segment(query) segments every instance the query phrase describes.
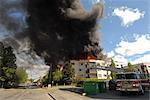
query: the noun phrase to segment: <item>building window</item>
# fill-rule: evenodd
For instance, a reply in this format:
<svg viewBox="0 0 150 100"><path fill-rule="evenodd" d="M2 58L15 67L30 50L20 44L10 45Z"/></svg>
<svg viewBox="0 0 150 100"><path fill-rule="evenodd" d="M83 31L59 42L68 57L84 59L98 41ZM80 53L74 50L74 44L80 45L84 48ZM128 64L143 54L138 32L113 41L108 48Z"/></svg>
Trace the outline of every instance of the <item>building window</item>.
<svg viewBox="0 0 150 100"><path fill-rule="evenodd" d="M96 62L88 62L91 64L96 64Z"/></svg>
<svg viewBox="0 0 150 100"><path fill-rule="evenodd" d="M84 74L79 75L82 77L83 75Z"/></svg>
<svg viewBox="0 0 150 100"><path fill-rule="evenodd" d="M108 75L104 74L104 78L105 77Z"/></svg>
<svg viewBox="0 0 150 100"><path fill-rule="evenodd" d="M102 74L98 74L99 77L102 77Z"/></svg>
<svg viewBox="0 0 150 100"><path fill-rule="evenodd" d="M87 68L87 65L85 65L85 68Z"/></svg>
<svg viewBox="0 0 150 100"><path fill-rule="evenodd" d="M87 68L86 73L89 73L91 71L88 69Z"/></svg>
<svg viewBox="0 0 150 100"><path fill-rule="evenodd" d="M121 68L123 68L123 65L121 65Z"/></svg>
<svg viewBox="0 0 150 100"><path fill-rule="evenodd" d="M103 71L100 69L98 69L98 71Z"/></svg>

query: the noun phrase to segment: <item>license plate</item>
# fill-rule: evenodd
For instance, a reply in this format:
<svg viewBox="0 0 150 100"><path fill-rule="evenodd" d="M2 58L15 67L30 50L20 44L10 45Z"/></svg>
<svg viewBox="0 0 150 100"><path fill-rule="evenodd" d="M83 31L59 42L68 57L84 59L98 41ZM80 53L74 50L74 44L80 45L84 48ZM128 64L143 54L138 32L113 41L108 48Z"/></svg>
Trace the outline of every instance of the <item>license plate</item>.
<svg viewBox="0 0 150 100"><path fill-rule="evenodd" d="M133 86L129 85L126 85L121 87L125 88L131 88Z"/></svg>
<svg viewBox="0 0 150 100"><path fill-rule="evenodd" d="M122 87L125 88L131 88L133 86L131 85L127 82L125 82Z"/></svg>

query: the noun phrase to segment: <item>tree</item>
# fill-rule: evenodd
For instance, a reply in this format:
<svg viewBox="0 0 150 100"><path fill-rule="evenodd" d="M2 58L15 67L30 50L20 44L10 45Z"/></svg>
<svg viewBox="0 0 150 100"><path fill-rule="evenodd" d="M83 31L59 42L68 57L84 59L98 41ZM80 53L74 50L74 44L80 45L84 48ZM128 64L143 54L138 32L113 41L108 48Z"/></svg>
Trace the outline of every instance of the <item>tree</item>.
<svg viewBox="0 0 150 100"><path fill-rule="evenodd" d="M18 67L16 70L17 82L20 83L25 83L27 81L28 75L26 72L26 70L22 68Z"/></svg>
<svg viewBox="0 0 150 100"><path fill-rule="evenodd" d="M0 86L5 87L14 86L15 84L16 79L16 75L15 72L17 67L15 63L16 62L16 58L14 52L13 54L13 50L12 47L8 46L9 47L4 47L3 43L0 43Z"/></svg>
<svg viewBox="0 0 150 100"><path fill-rule="evenodd" d="M64 83L69 84L72 82L75 75L75 71L71 64L70 63L66 63L63 68L62 73L62 79Z"/></svg>
<svg viewBox="0 0 150 100"><path fill-rule="evenodd" d="M133 71L133 66L129 61L127 71Z"/></svg>
<svg viewBox="0 0 150 100"><path fill-rule="evenodd" d="M5 80L1 77L2 75L2 60L3 54L4 46L2 42L0 42L0 85L1 87L1 82Z"/></svg>
<svg viewBox="0 0 150 100"><path fill-rule="evenodd" d="M62 76L62 72L59 70L54 71L52 74L54 83L55 81L56 83L56 84L61 80Z"/></svg>
<svg viewBox="0 0 150 100"><path fill-rule="evenodd" d="M110 65L112 69L115 69L115 65L116 66L114 61L115 60L111 59L111 65ZM115 71L111 71L111 75L112 79L115 79L116 77L116 72Z"/></svg>
<svg viewBox="0 0 150 100"><path fill-rule="evenodd" d="M40 81L41 82L43 86L48 86L49 79L48 76L48 72L45 76L44 75Z"/></svg>

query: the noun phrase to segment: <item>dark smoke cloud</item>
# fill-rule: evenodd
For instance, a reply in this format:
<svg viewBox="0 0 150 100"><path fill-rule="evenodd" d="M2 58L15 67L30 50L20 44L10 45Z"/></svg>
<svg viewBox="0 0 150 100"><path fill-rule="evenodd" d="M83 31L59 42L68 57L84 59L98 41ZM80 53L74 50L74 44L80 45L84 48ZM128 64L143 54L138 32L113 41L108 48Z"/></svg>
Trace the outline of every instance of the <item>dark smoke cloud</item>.
<svg viewBox="0 0 150 100"><path fill-rule="evenodd" d="M22 0L0 0L0 25L1 29L0 27L0 33L2 30L3 34L5 33L6 34L10 33L8 34L13 34L21 32L22 30L25 26L25 13L26 13L24 8L25 4ZM22 18L24 15L24 19Z"/></svg>
<svg viewBox="0 0 150 100"><path fill-rule="evenodd" d="M27 12L26 8L26 4L25 0L0 0L0 42L3 42L5 45L6 46L8 45L14 48L14 52L16 56L17 60L16 63L18 67L24 67L28 73L30 78L36 79L43 76L47 71L49 68L49 66L45 65L45 63L44 59L36 54L37 53L33 51L30 44L31 43L26 30L28 26L26 22Z"/></svg>
<svg viewBox="0 0 150 100"><path fill-rule="evenodd" d="M36 51L38 55L43 56L46 60L47 62L52 63L57 63L60 61L67 60L72 56L77 55L80 53L95 50L92 48L98 48L99 46L99 36L96 31L97 29L97 19L101 17L102 15L103 8L101 4L96 4L93 8L91 12L86 12L82 7L79 0L28 0L27 6L28 14L29 16L27 20L29 28L28 30L29 32L29 36L31 40L32 48Z"/></svg>
<svg viewBox="0 0 150 100"><path fill-rule="evenodd" d="M49 66L44 65L46 59L47 64L52 63L56 64L60 62L68 60L71 56L75 56L84 52L98 50L99 48L99 33L95 31L97 30L98 26L96 22L102 15L102 4L96 4L93 8L91 12L86 12L80 4L79 0L0 0L0 41L3 41L5 44L10 45L14 48L14 52L17 58L17 65L21 67L25 67L30 74L31 77L33 78L31 74L32 73L38 73L39 76L35 74L37 78L38 77L44 73L48 70Z"/></svg>

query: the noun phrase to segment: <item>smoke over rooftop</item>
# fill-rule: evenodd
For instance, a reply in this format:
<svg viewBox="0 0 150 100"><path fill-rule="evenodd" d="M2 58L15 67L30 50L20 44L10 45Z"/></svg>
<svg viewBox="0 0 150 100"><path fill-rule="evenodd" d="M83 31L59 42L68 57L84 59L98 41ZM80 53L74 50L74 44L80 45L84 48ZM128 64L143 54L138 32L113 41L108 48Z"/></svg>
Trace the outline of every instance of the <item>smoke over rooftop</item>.
<svg viewBox="0 0 150 100"><path fill-rule="evenodd" d="M86 12L82 6L81 5L79 0L28 0L27 9L28 7L28 14L29 16L27 21L29 26L29 36L33 45L34 50L38 53L38 55L42 56L47 60L45 61L53 63L57 63L60 61L69 59L70 54L71 55L76 55L79 53L83 52L87 52L90 48L94 48L99 46L99 36L96 31L98 27L96 23L98 18L100 18L102 15L103 8L101 4L96 4L93 8L91 12Z"/></svg>
<svg viewBox="0 0 150 100"><path fill-rule="evenodd" d="M17 57L17 65L24 67L30 72L30 70L35 70L35 72L44 71L41 73L45 73L44 69L48 70L48 66L45 66L45 60L47 64L51 63L56 64L60 62L69 60L70 56L74 56L84 52L93 52L97 51L100 47L99 46L99 34L97 31L98 26L96 21L102 16L103 6L99 3L94 5L91 11L87 12L81 5L79 0L0 0L0 41L3 41L5 44L10 45L15 49L15 53Z"/></svg>

